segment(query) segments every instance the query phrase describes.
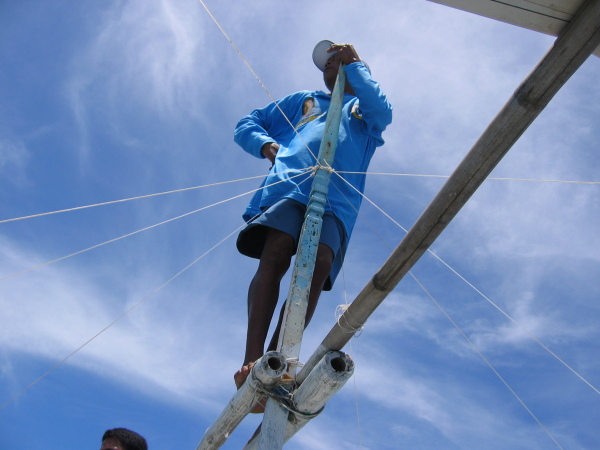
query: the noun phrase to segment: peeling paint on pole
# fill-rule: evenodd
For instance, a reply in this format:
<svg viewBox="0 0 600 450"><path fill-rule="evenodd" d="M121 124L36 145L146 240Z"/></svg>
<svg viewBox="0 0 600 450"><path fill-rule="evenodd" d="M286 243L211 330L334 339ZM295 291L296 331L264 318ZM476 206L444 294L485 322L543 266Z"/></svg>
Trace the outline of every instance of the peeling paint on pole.
<svg viewBox="0 0 600 450"><path fill-rule="evenodd" d="M324 133L318 156L319 165L314 178L310 197L298 245L296 259L287 300L282 330L279 340L278 349L286 358L291 359L289 370L291 376L295 377L296 361L300 353L301 342L304 329L306 312L322 224L322 219L325 209L331 174L329 169L333 164L337 146L343 100L345 81L345 72L341 65L332 95L331 105L328 110Z"/></svg>
<svg viewBox="0 0 600 450"><path fill-rule="evenodd" d="M297 363L299 357L309 295L321 230L331 173L329 169L333 163L337 146L344 92L346 80L344 66L340 66L327 117L318 157L319 165L315 175L299 242L278 345L278 349L288 360L289 375L295 380ZM288 410L276 404L269 397L258 445L259 449L277 449L283 447L288 416Z"/></svg>

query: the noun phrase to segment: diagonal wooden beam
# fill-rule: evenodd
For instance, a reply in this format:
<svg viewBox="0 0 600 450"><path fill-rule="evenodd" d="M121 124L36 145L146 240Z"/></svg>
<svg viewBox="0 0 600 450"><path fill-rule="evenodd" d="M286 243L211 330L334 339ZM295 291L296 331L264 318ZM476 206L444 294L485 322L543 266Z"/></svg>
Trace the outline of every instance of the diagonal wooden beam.
<svg viewBox="0 0 600 450"><path fill-rule="evenodd" d="M489 174L559 90L600 44L600 0L587 0L545 56L517 89L507 103L490 124L433 200L381 268L366 285L322 342L296 377L300 384L326 352L333 350L341 350L354 334L351 330L357 330L363 326L369 317L443 231Z"/></svg>

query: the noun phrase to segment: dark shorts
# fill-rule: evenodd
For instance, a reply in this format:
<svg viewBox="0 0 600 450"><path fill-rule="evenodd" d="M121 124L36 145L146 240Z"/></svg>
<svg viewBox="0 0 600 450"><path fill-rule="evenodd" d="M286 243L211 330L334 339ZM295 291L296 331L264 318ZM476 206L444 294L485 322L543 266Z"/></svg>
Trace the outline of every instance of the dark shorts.
<svg viewBox="0 0 600 450"><path fill-rule="evenodd" d="M293 199L281 199L244 228L238 236L237 247L239 252L250 257L260 259L266 238L268 228L273 228L284 232L292 236L297 248L307 206ZM334 259L341 247L341 239L343 227L332 213L326 212L323 216L323 223L320 238L320 242L326 245L333 251Z"/></svg>

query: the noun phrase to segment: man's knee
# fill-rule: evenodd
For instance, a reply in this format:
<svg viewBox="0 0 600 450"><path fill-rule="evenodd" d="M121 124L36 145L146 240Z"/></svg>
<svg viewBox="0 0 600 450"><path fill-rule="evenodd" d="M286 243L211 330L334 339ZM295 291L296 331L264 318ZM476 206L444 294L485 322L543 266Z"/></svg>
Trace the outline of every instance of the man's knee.
<svg viewBox="0 0 600 450"><path fill-rule="evenodd" d="M285 272L288 270L291 264L291 259L293 255L280 249L274 248L265 248L261 255L260 261L260 265L266 268L268 267L273 269L273 270Z"/></svg>
<svg viewBox="0 0 600 450"><path fill-rule="evenodd" d="M260 260L262 265L270 266L276 269L282 270L285 273L289 267L295 250L293 237L288 234L278 230L273 229L269 229Z"/></svg>
<svg viewBox="0 0 600 450"><path fill-rule="evenodd" d="M321 276L326 278L329 274L331 270L334 256L332 250L327 245L320 243L318 249L315 265L315 274L320 274Z"/></svg>

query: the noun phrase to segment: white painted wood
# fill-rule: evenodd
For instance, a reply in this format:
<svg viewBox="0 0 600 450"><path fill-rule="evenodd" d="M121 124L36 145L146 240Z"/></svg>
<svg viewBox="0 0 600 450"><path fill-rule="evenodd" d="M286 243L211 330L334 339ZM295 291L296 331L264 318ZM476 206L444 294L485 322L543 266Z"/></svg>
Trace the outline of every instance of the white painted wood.
<svg viewBox="0 0 600 450"><path fill-rule="evenodd" d="M277 349L287 358L290 378L295 381L297 363L299 358L311 283L316 257L329 182L330 172L320 167L315 174L305 219L300 237L280 335ZM337 146L346 77L343 65L340 64L327 115L324 132L319 151L318 158L320 165L332 166ZM267 450L279 449L283 447L288 413L269 397L259 438L259 448Z"/></svg>
<svg viewBox="0 0 600 450"><path fill-rule="evenodd" d="M352 376L354 369L354 363L349 356L341 352L328 352L321 360L300 387L293 394L293 408L296 412L286 425L285 438L285 443L320 412L333 395L337 393ZM244 448L244 450L255 450L262 447L263 443L256 439L252 439ZM268 445L268 439L264 445Z"/></svg>
<svg viewBox="0 0 600 450"><path fill-rule="evenodd" d="M206 432L203 438L197 447L197 450L206 450L219 448L243 419L252 409L262 396L261 392L266 390L281 380L287 369L286 357L277 352L268 352L254 365L245 383L236 393L215 422Z"/></svg>
<svg viewBox="0 0 600 450"><path fill-rule="evenodd" d="M322 217L325 211L331 173L322 166L316 172L313 181L305 218L300 236L280 335L277 348L288 360L290 376L295 380L297 361L299 357L310 290L322 225ZM333 166L338 140L346 79L345 71L340 64L334 88L332 94L318 156L319 165L327 167Z"/></svg>
<svg viewBox="0 0 600 450"><path fill-rule="evenodd" d="M462 0L428 0L430 1L514 25L554 36L559 36L586 0ZM600 47L593 53L600 57Z"/></svg>
<svg viewBox="0 0 600 450"><path fill-rule="evenodd" d="M258 449L270 450L281 449L285 441L285 433L288 416L288 410L283 407L273 399L269 397L265 411L259 434L254 440L257 444Z"/></svg>

